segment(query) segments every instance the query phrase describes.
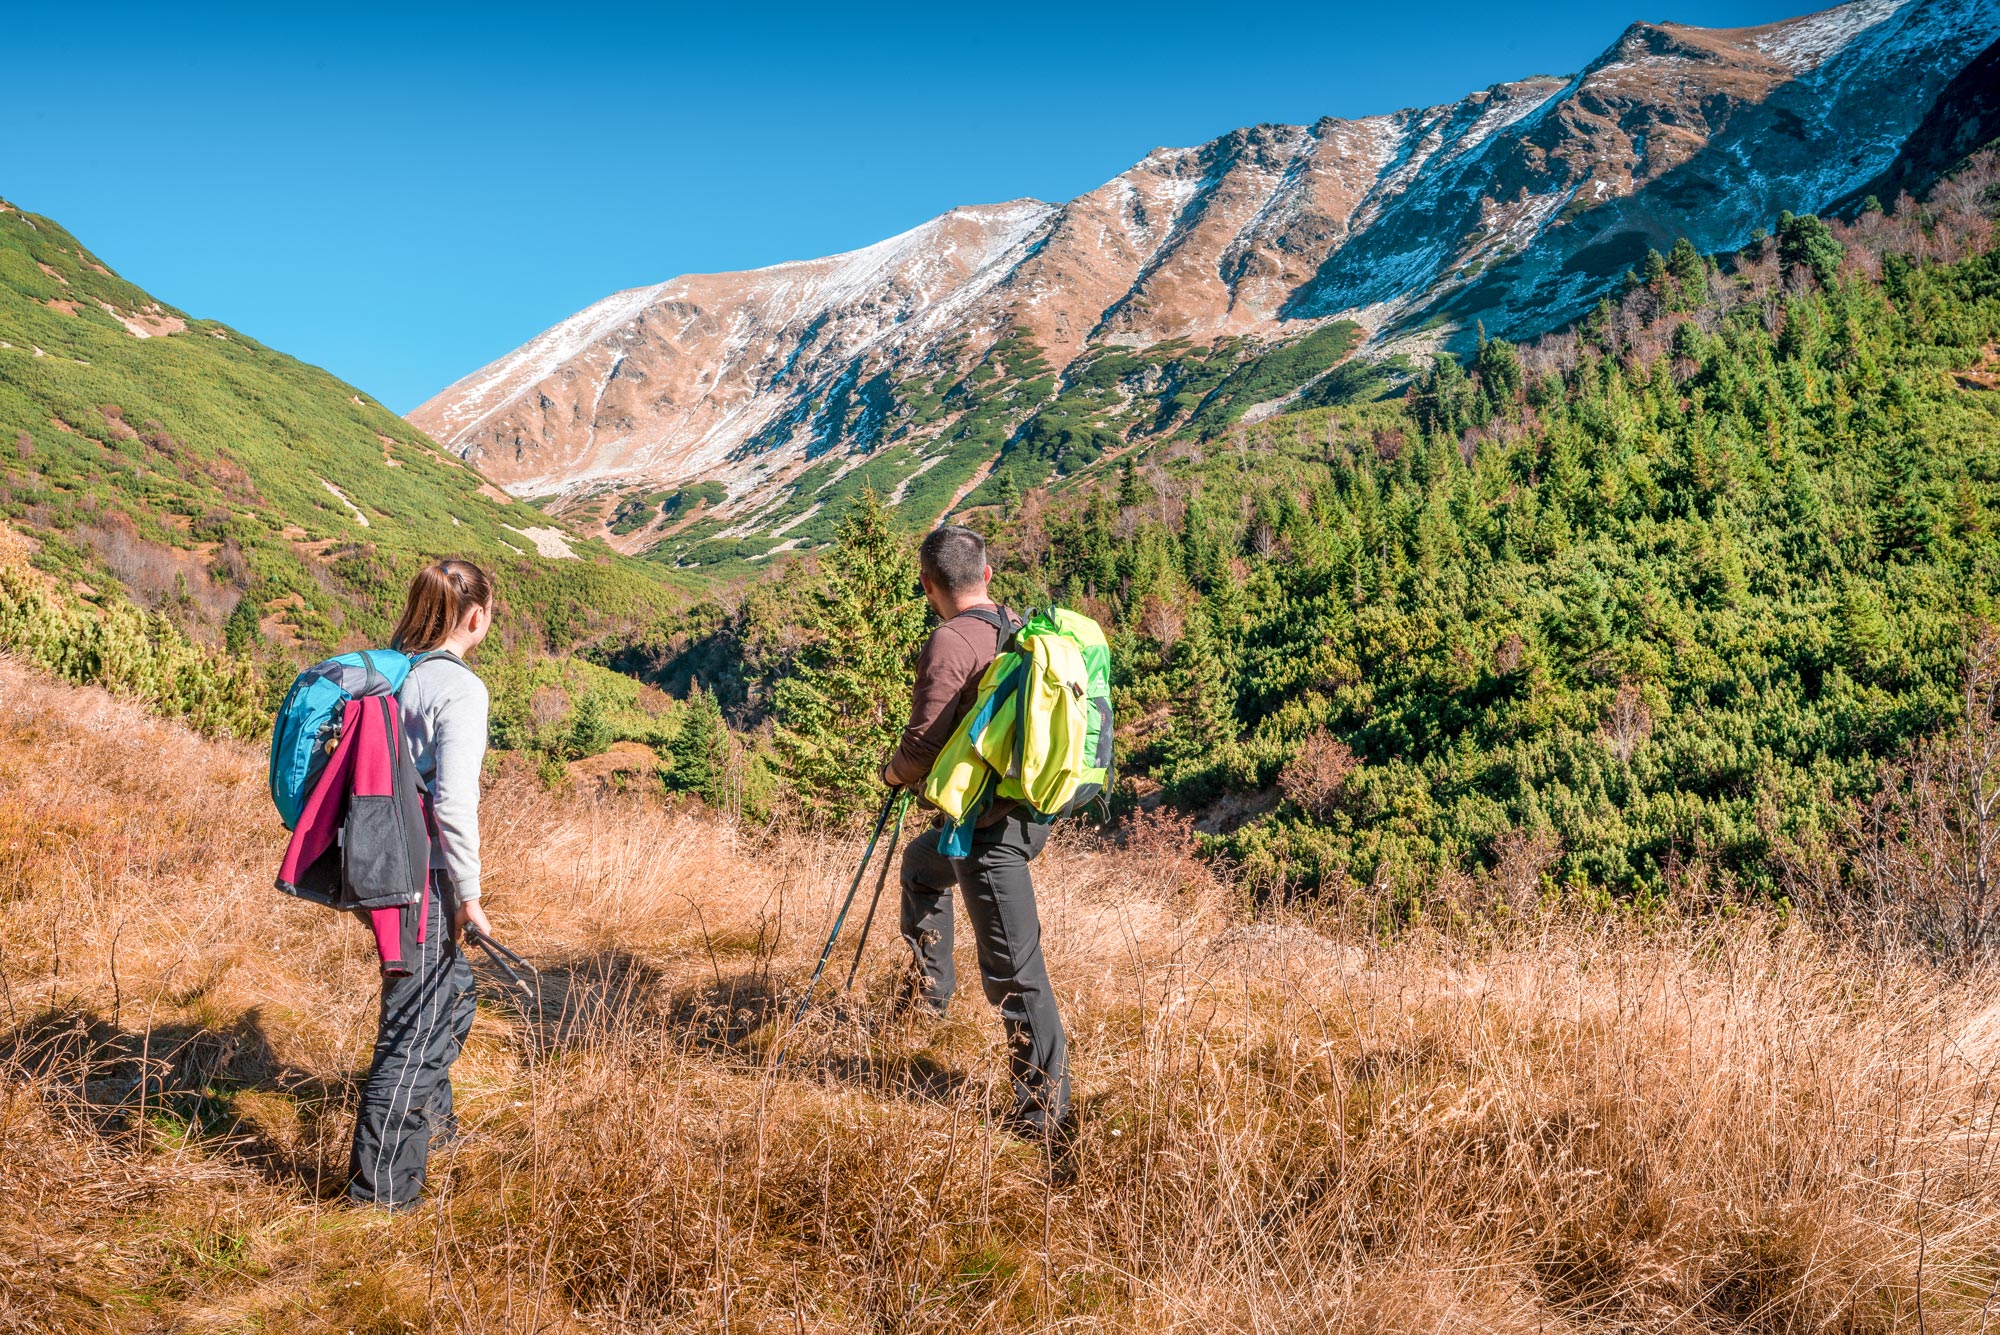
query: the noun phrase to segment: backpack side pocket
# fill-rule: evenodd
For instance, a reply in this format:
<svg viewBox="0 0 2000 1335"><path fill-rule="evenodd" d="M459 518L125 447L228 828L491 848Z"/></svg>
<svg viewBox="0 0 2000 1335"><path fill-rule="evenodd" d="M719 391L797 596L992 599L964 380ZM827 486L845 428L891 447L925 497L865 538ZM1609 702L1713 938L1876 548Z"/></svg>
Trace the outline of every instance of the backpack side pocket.
<svg viewBox="0 0 2000 1335"><path fill-rule="evenodd" d="M351 795L341 838L343 888L351 902L363 908L393 907L417 902L421 892L421 879L413 873L403 803L396 794L365 795Z"/></svg>

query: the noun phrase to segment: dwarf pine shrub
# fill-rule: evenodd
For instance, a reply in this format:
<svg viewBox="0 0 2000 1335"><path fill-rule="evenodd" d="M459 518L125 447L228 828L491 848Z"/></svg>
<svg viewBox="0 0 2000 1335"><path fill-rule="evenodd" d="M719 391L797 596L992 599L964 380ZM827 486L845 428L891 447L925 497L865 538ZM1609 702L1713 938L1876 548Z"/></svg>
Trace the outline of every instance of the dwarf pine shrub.
<svg viewBox="0 0 2000 1335"><path fill-rule="evenodd" d="M193 642L170 620L117 599L100 608L63 597L32 572L0 566L0 649L19 655L28 662L68 681L101 686L114 693L140 699L161 716L182 721L204 736L256 737L270 726L261 673L252 660L219 654Z"/></svg>

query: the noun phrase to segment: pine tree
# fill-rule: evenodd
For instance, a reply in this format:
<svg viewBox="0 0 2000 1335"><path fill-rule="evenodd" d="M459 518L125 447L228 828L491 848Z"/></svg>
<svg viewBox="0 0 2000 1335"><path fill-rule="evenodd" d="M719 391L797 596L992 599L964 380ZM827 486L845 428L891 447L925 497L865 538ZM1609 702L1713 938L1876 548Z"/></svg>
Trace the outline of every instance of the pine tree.
<svg viewBox="0 0 2000 1335"><path fill-rule="evenodd" d="M261 642L261 633L258 615L259 608L255 599L246 594L239 598L224 626L223 633L225 649L233 656L241 657L251 654Z"/></svg>
<svg viewBox="0 0 2000 1335"><path fill-rule="evenodd" d="M807 641L774 693L775 743L779 765L800 805L810 813L845 816L879 800L883 792L877 775L906 722L915 657L924 636L926 608L916 584L916 562L904 539L893 531L886 507L868 490L841 523L807 595L800 620Z"/></svg>
<svg viewBox="0 0 2000 1335"><path fill-rule="evenodd" d="M1801 265L1811 270L1823 286L1831 286L1846 250L1822 220L1815 215L1796 215L1786 212L1781 215L1777 234L1780 262L1787 270Z"/></svg>
<svg viewBox="0 0 2000 1335"><path fill-rule="evenodd" d="M721 712L713 694L704 690L698 680L691 685L682 722L667 748L671 768L663 779L668 792L692 794L711 806L720 805L724 794L728 752L728 740Z"/></svg>

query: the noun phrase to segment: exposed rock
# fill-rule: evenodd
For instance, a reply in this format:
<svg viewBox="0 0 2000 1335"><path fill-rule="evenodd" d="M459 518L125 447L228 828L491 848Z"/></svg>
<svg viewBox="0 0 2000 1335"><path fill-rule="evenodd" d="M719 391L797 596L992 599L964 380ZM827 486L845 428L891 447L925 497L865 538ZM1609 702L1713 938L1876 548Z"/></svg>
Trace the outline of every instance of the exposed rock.
<svg viewBox="0 0 2000 1335"><path fill-rule="evenodd" d="M569 546L564 531L553 527L536 527L523 529L506 526L530 541L539 555L548 559L579 559L577 553Z"/></svg>
<svg viewBox="0 0 2000 1335"><path fill-rule="evenodd" d="M187 322L179 316L167 313L158 303L149 303L135 312L128 313L119 311L109 303L99 300L98 305L120 323L133 336L141 339L170 335L185 330Z"/></svg>

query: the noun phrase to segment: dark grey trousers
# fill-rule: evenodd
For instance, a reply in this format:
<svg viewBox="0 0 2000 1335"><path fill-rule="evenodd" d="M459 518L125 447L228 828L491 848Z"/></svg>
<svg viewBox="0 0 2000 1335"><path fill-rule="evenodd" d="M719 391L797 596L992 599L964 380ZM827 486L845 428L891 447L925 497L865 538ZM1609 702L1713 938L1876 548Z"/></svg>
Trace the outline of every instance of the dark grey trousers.
<svg viewBox="0 0 2000 1335"><path fill-rule="evenodd" d="M416 911L404 914L403 959L412 965L408 976L383 979L380 1017L371 1066L363 1087L353 1143L349 1196L358 1201L394 1208L412 1207L421 1196L433 1136L442 1142L456 1133L449 1069L472 1026L475 1011L474 974L452 936L454 898L448 875L435 871L423 943L416 941Z"/></svg>
<svg viewBox="0 0 2000 1335"><path fill-rule="evenodd" d="M938 851L941 829L934 828L909 844L901 865L901 929L915 956L919 1001L942 1014L955 990L952 892L957 888L972 924L985 996L999 1008L1009 1044L1015 1118L1033 1128L1050 1130L1067 1117L1069 1098L1066 1039L1045 966L1039 921L1028 864L1048 842L1049 827L1009 816L975 833L970 856L951 860Z"/></svg>

